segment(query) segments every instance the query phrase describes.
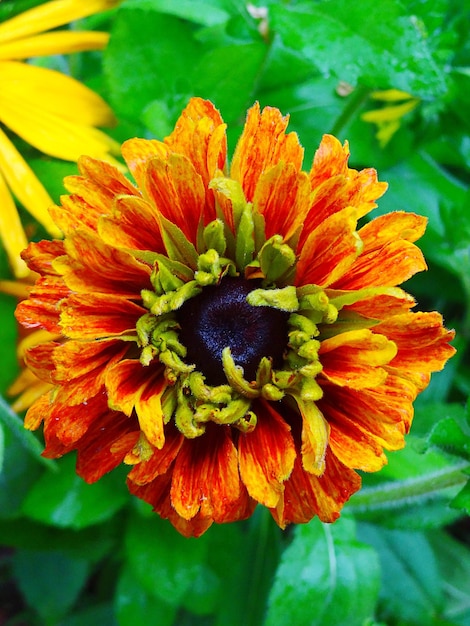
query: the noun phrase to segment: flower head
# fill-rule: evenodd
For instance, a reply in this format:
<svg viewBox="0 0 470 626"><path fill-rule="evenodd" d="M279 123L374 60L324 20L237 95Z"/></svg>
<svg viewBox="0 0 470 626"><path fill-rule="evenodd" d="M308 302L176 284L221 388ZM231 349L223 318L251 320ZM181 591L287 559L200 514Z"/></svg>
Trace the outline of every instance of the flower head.
<svg viewBox="0 0 470 626"><path fill-rule="evenodd" d="M104 48L109 38L108 33L65 30L45 31L114 6L117 0L94 0L88 3L77 0L52 0L18 15L0 24L0 82L2 86L0 101L0 124L43 153L61 159L76 161L81 154L86 153L98 158L109 159L109 153L117 148L115 142L95 127L108 125L114 122L112 111L98 95L77 81L59 72L24 62L27 58L45 55L66 53ZM53 203L46 191L4 130L0 127L0 236L10 260L14 274L18 277L25 277L27 269L19 254L28 243L20 221L12 195L54 236L58 237L60 232L47 211Z"/></svg>
<svg viewBox="0 0 470 626"><path fill-rule="evenodd" d="M386 189L371 168L359 172L348 167L348 148L331 136L324 136L309 173L302 171L303 150L295 133L286 133L287 121L276 108L252 106L229 168L227 164L225 126L217 110L208 102L194 97L165 141L130 139L121 148L136 185L111 165L85 156L79 160L80 175L64 180L70 194L51 212L65 239L30 244L23 257L40 276L28 299L18 306L17 317L24 325L57 334L60 339L32 347L25 353L28 366L54 389L35 402L26 415L26 428L36 428L44 421L45 456L56 457L77 449L77 472L90 483L122 462L129 464L128 487L185 535L201 535L212 524L247 518L258 502L269 508L278 525L306 521L317 515L326 522L335 521L344 502L361 486L357 470L376 471L386 462L384 450L401 449L413 415L412 401L452 354L452 332L446 330L438 313L410 312L415 300L396 285L426 267L421 251L412 243L424 233L425 219L402 211L382 216L357 229L357 221L369 212Z"/></svg>

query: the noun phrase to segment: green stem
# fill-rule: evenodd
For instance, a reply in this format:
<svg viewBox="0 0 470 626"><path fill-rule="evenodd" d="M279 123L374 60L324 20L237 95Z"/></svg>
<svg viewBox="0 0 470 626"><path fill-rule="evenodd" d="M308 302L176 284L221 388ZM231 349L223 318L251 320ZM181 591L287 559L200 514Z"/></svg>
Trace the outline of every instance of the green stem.
<svg viewBox="0 0 470 626"><path fill-rule="evenodd" d="M341 131L357 113L367 99L370 93L370 88L360 85L358 85L347 100L347 104L333 126L331 132L332 135L338 136Z"/></svg>
<svg viewBox="0 0 470 626"><path fill-rule="evenodd" d="M389 482L374 487L364 488L350 499L348 509L354 512L360 512L398 508L410 504L415 500L425 497L432 497L439 494L442 490L452 487L463 485L468 481L469 477L464 472L470 468L468 461L462 461L457 464L427 475L409 479L403 481Z"/></svg>

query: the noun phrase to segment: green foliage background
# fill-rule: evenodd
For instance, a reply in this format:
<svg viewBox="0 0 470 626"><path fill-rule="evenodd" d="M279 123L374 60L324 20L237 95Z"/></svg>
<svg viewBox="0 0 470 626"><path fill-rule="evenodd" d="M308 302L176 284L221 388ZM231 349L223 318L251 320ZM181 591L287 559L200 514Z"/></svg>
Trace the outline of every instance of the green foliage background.
<svg viewBox="0 0 470 626"><path fill-rule="evenodd" d="M247 522L211 528L201 539L185 539L127 493L121 468L90 487L75 475L73 456L49 463L40 457L41 436L25 432L5 399L0 407L0 624L36 626L179 626L194 625L223 626L380 626L470 626L470 412L467 403L470 387L469 339L470 335L470 6L469 0L384 0L254 1L252 5L266 8L267 19L256 17L241 0L125 0L117 9L70 26L111 30L108 50L31 61L66 71L101 93L113 108L120 123L110 132L120 141L135 136L164 138L192 95L213 99L228 124L231 151L239 135L247 108L256 100L290 114L290 129L297 131L305 148L307 169L323 133L330 132L350 141L352 167L373 166L390 185L375 214L401 209L428 216L428 231L420 242L430 269L405 285L424 310L441 310L448 326L456 328L457 355L416 402L416 418L405 450L389 455L389 463L380 473L364 477L364 488L346 505L342 518L332 526L313 522L281 532L262 509ZM361 114L382 105L370 98L373 91L394 88L406 91L421 100L385 147L379 146L375 127L361 119ZM0 385L3 394L16 376L14 302L6 296L0 296L2 361ZM49 159L22 145L23 152L56 201L60 195L63 175L75 172L75 165ZM0 21L37 4L40 0L6 0L0 3ZM4 253L0 250L1 277L10 276ZM24 220L40 239L43 234L25 213Z"/></svg>

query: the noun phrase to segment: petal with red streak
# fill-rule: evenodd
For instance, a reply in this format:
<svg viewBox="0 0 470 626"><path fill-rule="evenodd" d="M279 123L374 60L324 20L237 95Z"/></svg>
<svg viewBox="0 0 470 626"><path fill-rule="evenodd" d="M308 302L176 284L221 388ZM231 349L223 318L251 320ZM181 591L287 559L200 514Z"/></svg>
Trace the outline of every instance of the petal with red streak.
<svg viewBox="0 0 470 626"><path fill-rule="evenodd" d="M75 294L68 297L61 306L60 327L64 335L72 339L97 339L122 335L128 333L135 335L135 330L138 319L147 312L144 308L124 298L108 294Z"/></svg>
<svg viewBox="0 0 470 626"><path fill-rule="evenodd" d="M385 336L380 334L376 334L367 329L363 329L345 332L325 340L321 343L319 353L323 368L321 376L339 386L347 386L357 389L375 387L385 381L387 373L383 366L389 363L397 353L397 346Z"/></svg>
<svg viewBox="0 0 470 626"><path fill-rule="evenodd" d="M200 511L201 517L208 517L219 523L237 518L237 512L245 504L244 488L240 480L237 459L237 452L232 440L230 427L209 425L204 435L191 440L185 439L174 464L171 489L171 502L175 510L183 519L190 520Z"/></svg>
<svg viewBox="0 0 470 626"><path fill-rule="evenodd" d="M238 443L240 474L250 496L262 504L271 508L276 506L284 489L284 483L290 475L296 455L295 447L290 428L271 404L262 402L256 412L258 417L256 426L252 432L240 435Z"/></svg>
<svg viewBox="0 0 470 626"><path fill-rule="evenodd" d="M126 359L109 368L106 375L106 385L109 401L109 407L123 412L129 417L135 409L141 429L152 446L160 449L164 446L163 415L161 397L166 388L167 384L163 374L163 368L159 365L143 366L138 360Z"/></svg>
<svg viewBox="0 0 470 626"><path fill-rule="evenodd" d="M288 116L283 117L278 109L270 107L265 107L262 112L257 102L248 112L246 122L241 136L238 142L233 156L230 173L231 177L240 182L248 201L253 200L258 182L263 172L266 172L281 161L292 164L295 170L300 171L303 158L303 149L295 133L286 133L288 122Z"/></svg>
<svg viewBox="0 0 470 626"><path fill-rule="evenodd" d="M65 282L71 290L80 293L105 293L132 298L138 298L142 289L150 287L150 277L151 269L148 265L137 260L128 252L118 249L114 246L105 243L93 233L79 229L69 234L65 242L65 247L67 255L59 258L54 262L55 269L62 275Z"/></svg>
<svg viewBox="0 0 470 626"><path fill-rule="evenodd" d="M285 484L285 490L283 496L276 509L271 511L274 518L282 529L289 523L305 523L309 521L316 515L324 522L333 522L339 517L341 509L350 496L360 488L361 480L357 473L343 465L329 450L327 454L325 471L321 477L317 477L305 471L302 466L301 460L298 456L289 480Z"/></svg>
<svg viewBox="0 0 470 626"><path fill-rule="evenodd" d="M62 277L47 276L38 279L35 285L31 291L29 299L19 303L16 309L15 315L18 321L24 326L28 328L42 328L52 333L57 334L61 334L59 304L70 292L69 288L65 285Z"/></svg>
<svg viewBox="0 0 470 626"><path fill-rule="evenodd" d="M316 230L312 231L300 250L295 281L296 285L313 284L327 287L347 272L355 262L362 249L362 244L355 230L357 221L354 209L349 207L329 217Z"/></svg>
<svg viewBox="0 0 470 626"><path fill-rule="evenodd" d="M154 158L148 162L144 189L148 200L156 208L157 214L161 213L164 217L180 228L191 243L196 244L198 227L202 223L206 224L216 216L213 212L208 216L205 212L205 193L201 176L197 173L189 159L181 155L171 154L167 160Z"/></svg>
<svg viewBox="0 0 470 626"><path fill-rule="evenodd" d="M114 202L112 215L102 216L98 222L98 233L105 243L117 247L163 253L164 248L157 216L154 208L144 199L134 196L121 196Z"/></svg>

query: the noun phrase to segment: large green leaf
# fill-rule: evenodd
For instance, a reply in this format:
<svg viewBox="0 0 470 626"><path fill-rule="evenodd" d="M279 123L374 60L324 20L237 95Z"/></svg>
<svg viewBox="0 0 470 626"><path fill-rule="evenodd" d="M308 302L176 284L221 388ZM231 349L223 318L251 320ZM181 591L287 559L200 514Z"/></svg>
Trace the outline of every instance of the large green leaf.
<svg viewBox="0 0 470 626"><path fill-rule="evenodd" d="M334 624L348 624L348 626L361 626L373 615L379 587L379 569L375 551L370 547L356 540L354 522L345 518L332 525L323 524L316 519L304 526L298 526L294 531L294 538L291 544L283 553L270 596L265 626L286 626L292 624L299 626L330 626Z"/></svg>
<svg viewBox="0 0 470 626"><path fill-rule="evenodd" d="M334 71L337 78L354 85L360 82L372 88L395 87L421 97L433 97L444 94L445 80L442 72L436 65L426 42L426 36L418 29L412 16L407 14L402 4L396 0L384 0L379 3L374 0L363 0L359 3L351 3L346 0L330 0L318 3L305 2L293 5L276 4L271 7L271 27L280 34L285 44L296 50L300 50L325 76Z"/></svg>
<svg viewBox="0 0 470 626"><path fill-rule="evenodd" d="M20 550L14 555L13 564L13 570L20 589L30 607L34 609L44 620L46 624L55 624L71 608L85 584L89 573L89 564L84 558L72 558L58 552L48 552Z"/></svg>
<svg viewBox="0 0 470 626"><path fill-rule="evenodd" d="M382 584L380 592L380 618L387 623L403 623L409 625L429 625L440 614L443 604L442 581L432 549L424 533L401 530L390 530L370 525L360 525L359 530L359 537L375 548L379 554L382 573Z"/></svg>
<svg viewBox="0 0 470 626"><path fill-rule="evenodd" d="M175 607L171 604L163 599L158 597L154 594L150 594L128 568L124 568L121 572L116 590L115 599L115 612L119 622L119 626L135 626L138 624L145 624L145 626L172 626L176 613Z"/></svg>
<svg viewBox="0 0 470 626"><path fill-rule="evenodd" d="M168 15L161 14L154 10L134 9L132 4L127 4L119 10L113 23L112 36L104 58L104 68L109 87L109 96L115 111L119 115L137 122L148 104L164 95L167 103L175 103L174 112L174 119L191 93L191 78L193 68L201 53L201 48L194 38L194 25Z"/></svg>
<svg viewBox="0 0 470 626"><path fill-rule="evenodd" d="M72 455L60 460L58 472L46 471L30 490L25 498L22 509L25 515L38 521L60 527L79 529L101 522L110 518L128 501L128 493L125 486L124 478L120 472L109 474L96 483L90 485L86 483L75 473L75 459Z"/></svg>
<svg viewBox="0 0 470 626"><path fill-rule="evenodd" d="M125 547L126 557L130 570L147 593L160 599L174 607L179 606L196 578L204 567L207 554L207 536L197 539L188 539L180 535L167 520L163 520L154 514L147 518L136 515L130 517L125 536Z"/></svg>

